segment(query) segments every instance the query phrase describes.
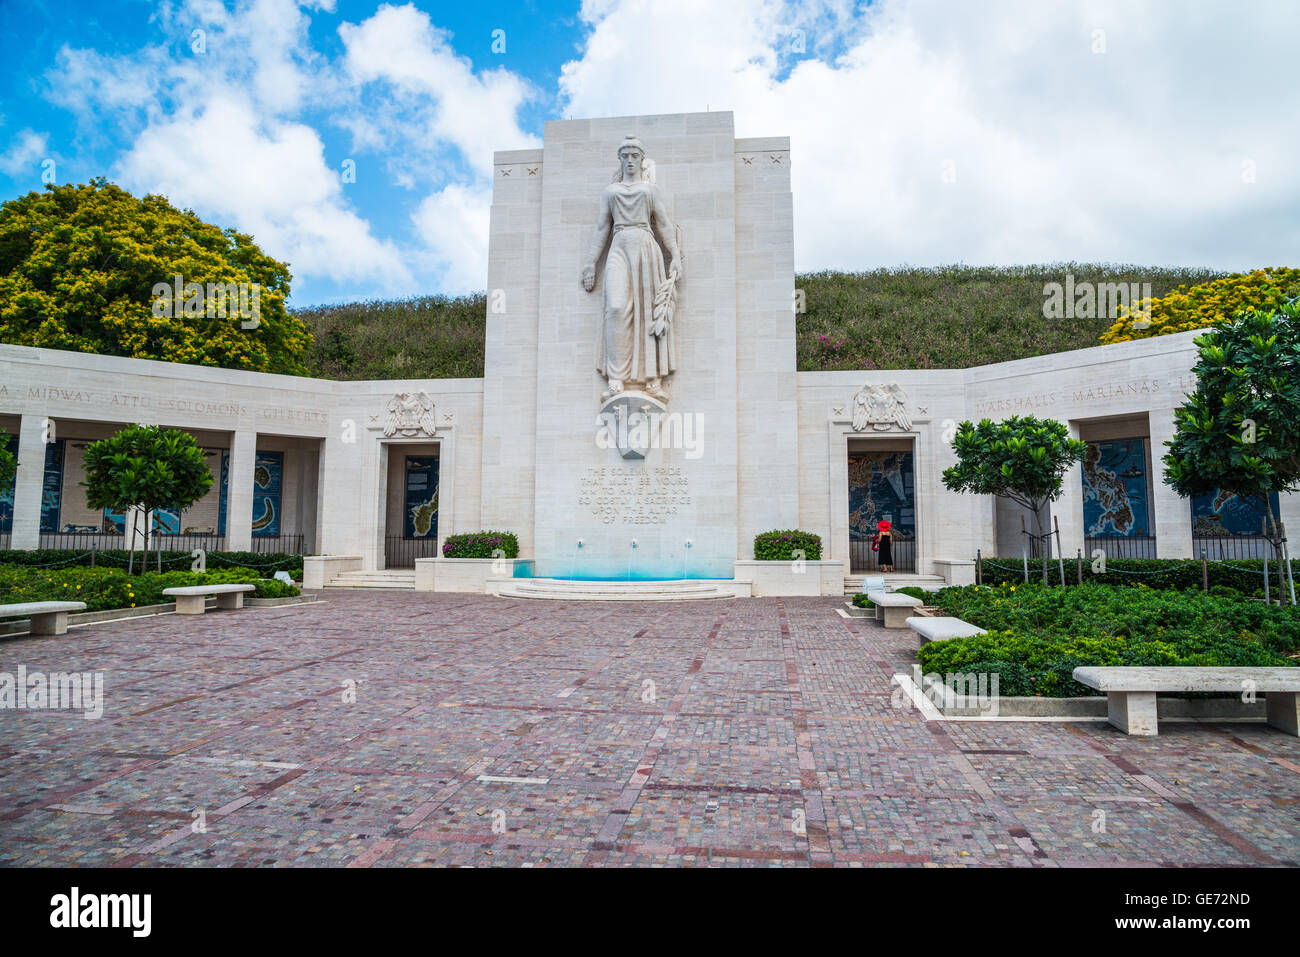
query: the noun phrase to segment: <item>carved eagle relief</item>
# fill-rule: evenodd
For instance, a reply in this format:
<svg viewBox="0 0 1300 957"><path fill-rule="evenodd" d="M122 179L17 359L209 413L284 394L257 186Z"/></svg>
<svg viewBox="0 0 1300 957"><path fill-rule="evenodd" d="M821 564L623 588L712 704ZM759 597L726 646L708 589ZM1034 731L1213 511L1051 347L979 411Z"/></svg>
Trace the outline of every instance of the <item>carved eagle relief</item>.
<svg viewBox="0 0 1300 957"><path fill-rule="evenodd" d="M387 414L383 427L383 435L390 437L396 434L409 437L424 434L432 436L436 431L436 422L433 402L425 390L418 393L396 393L386 405Z"/></svg>
<svg viewBox="0 0 1300 957"><path fill-rule="evenodd" d="M857 432L865 431L869 427L874 431L888 431L895 427L903 431L912 431L912 422L907 408L908 400L905 390L897 382L886 385L865 385L855 395L853 401L852 428Z"/></svg>

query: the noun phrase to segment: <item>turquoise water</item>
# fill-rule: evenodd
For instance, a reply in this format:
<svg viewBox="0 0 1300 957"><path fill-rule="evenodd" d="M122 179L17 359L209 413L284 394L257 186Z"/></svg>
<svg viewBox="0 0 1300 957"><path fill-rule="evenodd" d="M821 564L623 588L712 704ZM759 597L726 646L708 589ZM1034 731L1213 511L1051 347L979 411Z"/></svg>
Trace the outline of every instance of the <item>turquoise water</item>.
<svg viewBox="0 0 1300 957"><path fill-rule="evenodd" d="M633 573L629 575L599 576L564 575L544 575L535 576L562 581L615 582L648 582L694 580L716 580L718 576L700 575L691 575L685 576L678 574L649 575L638 573Z"/></svg>
<svg viewBox="0 0 1300 957"><path fill-rule="evenodd" d="M704 560L691 549L682 547L676 555L671 548L648 547L621 549L605 541L594 546L573 547L569 554L546 556L531 562L528 570L518 569L515 577L531 577L580 582L645 582L732 579L735 564L729 559Z"/></svg>

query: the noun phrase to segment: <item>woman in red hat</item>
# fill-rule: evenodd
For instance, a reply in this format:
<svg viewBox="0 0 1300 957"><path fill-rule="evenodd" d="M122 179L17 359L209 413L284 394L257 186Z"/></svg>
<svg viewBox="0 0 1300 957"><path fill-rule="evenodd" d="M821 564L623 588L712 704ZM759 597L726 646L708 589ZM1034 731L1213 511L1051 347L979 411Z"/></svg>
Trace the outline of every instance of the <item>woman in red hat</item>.
<svg viewBox="0 0 1300 957"><path fill-rule="evenodd" d="M881 519L878 523L877 529L878 559L881 572L893 572L892 551L892 527L890 521Z"/></svg>

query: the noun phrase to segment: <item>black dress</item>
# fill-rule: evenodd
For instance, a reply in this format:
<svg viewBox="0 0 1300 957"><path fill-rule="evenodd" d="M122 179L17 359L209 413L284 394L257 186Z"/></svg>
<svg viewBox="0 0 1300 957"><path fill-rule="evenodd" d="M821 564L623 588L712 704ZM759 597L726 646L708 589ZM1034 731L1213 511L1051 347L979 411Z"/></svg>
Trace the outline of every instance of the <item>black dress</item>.
<svg viewBox="0 0 1300 957"><path fill-rule="evenodd" d="M879 537L878 565L882 566L892 566L892 536L888 533L882 533Z"/></svg>

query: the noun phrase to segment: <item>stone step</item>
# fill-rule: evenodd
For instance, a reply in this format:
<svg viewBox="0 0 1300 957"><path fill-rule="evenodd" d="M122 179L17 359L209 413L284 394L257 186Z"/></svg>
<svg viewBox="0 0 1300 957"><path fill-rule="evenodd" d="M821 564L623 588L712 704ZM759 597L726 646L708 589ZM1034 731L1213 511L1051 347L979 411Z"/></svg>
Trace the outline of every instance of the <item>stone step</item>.
<svg viewBox="0 0 1300 957"><path fill-rule="evenodd" d="M732 591L715 583L691 580L606 582L561 580L557 579L516 579L497 587L496 594L501 597L556 600L613 601L672 601L725 599L735 597Z"/></svg>
<svg viewBox="0 0 1300 957"><path fill-rule="evenodd" d="M327 583L325 587L403 589L414 590L415 584L415 574L413 570L395 569L369 572L347 572L336 576Z"/></svg>
<svg viewBox="0 0 1300 957"><path fill-rule="evenodd" d="M935 590L946 587L946 581L942 576L905 573L895 573L883 575L887 590L895 591L899 588L910 586L919 587L929 590ZM855 575L844 579L844 594L851 595L860 592L863 578L876 576Z"/></svg>

